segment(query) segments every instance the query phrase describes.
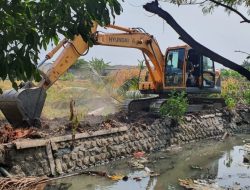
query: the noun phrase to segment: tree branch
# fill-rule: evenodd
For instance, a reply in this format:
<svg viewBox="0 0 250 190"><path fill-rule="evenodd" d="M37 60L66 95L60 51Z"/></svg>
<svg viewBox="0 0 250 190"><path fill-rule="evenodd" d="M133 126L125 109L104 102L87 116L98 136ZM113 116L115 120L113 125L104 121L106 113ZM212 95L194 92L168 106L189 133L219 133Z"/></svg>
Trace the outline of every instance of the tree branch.
<svg viewBox="0 0 250 190"><path fill-rule="evenodd" d="M244 23L245 22L250 23L250 20L247 18L241 13L237 10L230 6L214 0L209 0L209 1L214 3L215 4L223 7L230 10L231 11L239 15L239 16L244 20L239 23Z"/></svg>
<svg viewBox="0 0 250 190"><path fill-rule="evenodd" d="M210 0L204 0L204 1L193 3L190 1L189 3L185 3L177 4L181 6L192 5L202 5L206 2Z"/></svg>
<svg viewBox="0 0 250 190"><path fill-rule="evenodd" d="M154 2L148 3L143 6L144 9L149 12L157 14L158 16L162 18L179 34L181 39L186 43L188 44L199 53L210 58L214 61L219 63L239 73L243 76L245 76L250 82L250 73L248 70L241 66L231 61L212 51L193 39L174 19L170 14L159 7L158 6L158 1L156 0Z"/></svg>
<svg viewBox="0 0 250 190"><path fill-rule="evenodd" d="M239 50L235 50L235 52L240 53L246 54L246 55L250 56L250 53L248 53L244 51Z"/></svg>

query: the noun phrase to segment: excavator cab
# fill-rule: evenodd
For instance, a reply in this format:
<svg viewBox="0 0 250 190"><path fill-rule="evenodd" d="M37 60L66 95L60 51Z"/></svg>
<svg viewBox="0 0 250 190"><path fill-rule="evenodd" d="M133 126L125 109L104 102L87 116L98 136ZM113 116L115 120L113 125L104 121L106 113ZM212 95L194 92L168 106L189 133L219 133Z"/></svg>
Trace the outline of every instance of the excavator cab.
<svg viewBox="0 0 250 190"><path fill-rule="evenodd" d="M218 81L218 73L216 73L214 63L211 59L205 56L200 54L190 47L186 45L187 46L180 46L167 49L166 54L165 60L164 75L164 85L163 90L167 93L171 90L175 89L176 90L182 90L186 89L187 94L215 93L220 93L220 81Z"/></svg>

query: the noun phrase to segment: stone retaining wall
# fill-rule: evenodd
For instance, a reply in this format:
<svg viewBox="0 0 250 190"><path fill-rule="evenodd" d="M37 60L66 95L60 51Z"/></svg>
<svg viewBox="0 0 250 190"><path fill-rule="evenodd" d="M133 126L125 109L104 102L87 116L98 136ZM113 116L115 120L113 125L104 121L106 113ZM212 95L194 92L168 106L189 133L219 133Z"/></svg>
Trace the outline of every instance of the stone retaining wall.
<svg viewBox="0 0 250 190"><path fill-rule="evenodd" d="M153 151L167 147L173 144L181 144L208 138L221 137L225 132L230 133L250 133L250 109L242 109L231 113L224 111L211 114L193 115L187 115L182 123L177 126L171 125L170 119L157 119L150 125L135 123L118 128L98 131L91 134L87 133L77 134L73 149L72 144L71 137L67 136L61 137L55 137L48 139L18 141L14 143L6 145L1 145L0 150L0 164L6 168L12 175L31 176L44 176L42 175L54 176L74 172L94 166L107 163L114 160L126 157L137 151L144 151L148 152Z"/></svg>

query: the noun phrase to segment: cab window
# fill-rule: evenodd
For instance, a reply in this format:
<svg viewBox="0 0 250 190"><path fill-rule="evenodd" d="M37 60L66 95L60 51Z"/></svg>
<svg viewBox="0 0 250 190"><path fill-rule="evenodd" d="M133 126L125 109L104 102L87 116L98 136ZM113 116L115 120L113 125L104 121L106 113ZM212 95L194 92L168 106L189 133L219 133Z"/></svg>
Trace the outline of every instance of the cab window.
<svg viewBox="0 0 250 190"><path fill-rule="evenodd" d="M203 71L215 72L214 71L214 66L213 62L210 58L203 56Z"/></svg>
<svg viewBox="0 0 250 190"><path fill-rule="evenodd" d="M168 86L181 86L183 83L183 66L185 51L182 47L181 49L172 50L168 51L166 58L165 71L165 84Z"/></svg>
<svg viewBox="0 0 250 190"><path fill-rule="evenodd" d="M212 88L214 87L215 83L214 84L215 78L215 74L214 63L210 58L203 56L202 55L203 69L203 87Z"/></svg>

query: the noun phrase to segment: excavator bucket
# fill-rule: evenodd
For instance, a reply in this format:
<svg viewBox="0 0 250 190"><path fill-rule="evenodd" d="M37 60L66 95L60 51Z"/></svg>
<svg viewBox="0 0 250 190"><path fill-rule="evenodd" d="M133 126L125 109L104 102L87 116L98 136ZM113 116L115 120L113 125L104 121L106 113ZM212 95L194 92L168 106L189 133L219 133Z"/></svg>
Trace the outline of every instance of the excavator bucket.
<svg viewBox="0 0 250 190"><path fill-rule="evenodd" d="M4 92L0 97L0 109L10 124L11 124L15 127L28 126L36 126L40 120L41 113L43 108L46 97L46 92L43 88L39 87L24 87L16 91L15 89L4 91Z"/></svg>

